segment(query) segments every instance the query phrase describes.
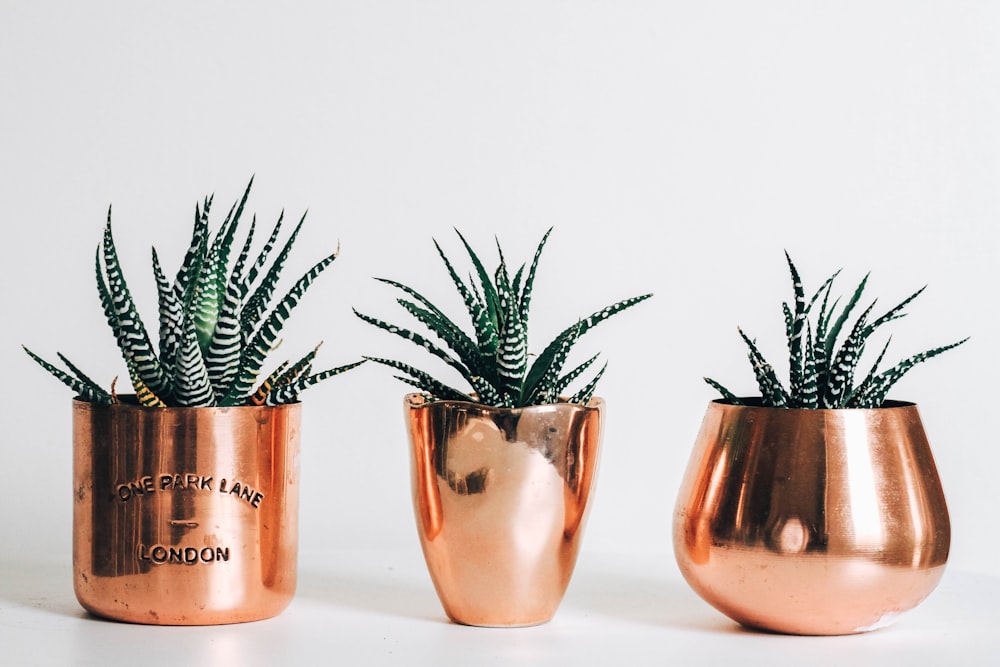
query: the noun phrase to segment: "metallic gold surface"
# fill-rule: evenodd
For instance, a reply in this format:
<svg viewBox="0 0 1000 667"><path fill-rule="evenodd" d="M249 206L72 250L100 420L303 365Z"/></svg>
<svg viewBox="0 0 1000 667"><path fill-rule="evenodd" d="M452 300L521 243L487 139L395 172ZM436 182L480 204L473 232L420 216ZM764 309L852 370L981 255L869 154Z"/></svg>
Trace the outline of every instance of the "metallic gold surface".
<svg viewBox="0 0 1000 667"><path fill-rule="evenodd" d="M596 472L604 402L595 397L586 408L568 403L513 409L504 409L453 401L426 402L419 394L409 394L404 400L411 440L414 504L420 540L430 574L447 616L457 623L481 626L523 626L547 622L554 615L568 585L576 560Z"/></svg>
<svg viewBox="0 0 1000 667"><path fill-rule="evenodd" d="M175 625L234 623L267 618L279 614L291 601L296 585L298 514L298 469L300 404L272 407L195 408L145 408L129 404L99 405L73 400L74 461L74 589L81 605L94 614L128 622Z"/></svg>
<svg viewBox="0 0 1000 667"><path fill-rule="evenodd" d="M679 495L674 520L674 548L681 571L694 590L713 606L745 626L793 634L849 634L883 627L924 599L936 586L947 562L950 540L949 516L934 461L915 405L900 402L881 409L806 410L732 406L718 401L709 404Z"/></svg>

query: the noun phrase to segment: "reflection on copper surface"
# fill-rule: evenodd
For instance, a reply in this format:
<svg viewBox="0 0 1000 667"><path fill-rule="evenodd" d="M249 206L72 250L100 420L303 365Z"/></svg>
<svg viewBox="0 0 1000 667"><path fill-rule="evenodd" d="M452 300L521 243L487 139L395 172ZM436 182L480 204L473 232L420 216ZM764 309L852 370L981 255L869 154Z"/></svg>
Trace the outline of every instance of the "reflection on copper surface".
<svg viewBox="0 0 1000 667"><path fill-rule="evenodd" d="M74 585L78 601L91 613L129 622L182 625L230 623L264 619L280 613L290 602L296 587L299 425L301 406L210 408L145 408L124 403L103 406L75 400L73 404L74 454Z"/></svg>
<svg viewBox="0 0 1000 667"><path fill-rule="evenodd" d="M448 617L459 623L484 626L519 626L543 623L553 616L565 592L575 564L594 480L601 432L602 399L593 399L587 408L568 403L516 409L503 409L451 401L425 402L420 394L410 394L404 399L411 437L414 504L420 539L430 574Z"/></svg>
<svg viewBox="0 0 1000 667"><path fill-rule="evenodd" d="M950 524L942 488L916 406L897 402L881 409L804 410L733 406L717 401L709 405L679 495L674 521L674 546L680 569L693 589L722 612L746 626L797 634L847 634L884 626L923 600L936 586L944 570L950 546Z"/></svg>

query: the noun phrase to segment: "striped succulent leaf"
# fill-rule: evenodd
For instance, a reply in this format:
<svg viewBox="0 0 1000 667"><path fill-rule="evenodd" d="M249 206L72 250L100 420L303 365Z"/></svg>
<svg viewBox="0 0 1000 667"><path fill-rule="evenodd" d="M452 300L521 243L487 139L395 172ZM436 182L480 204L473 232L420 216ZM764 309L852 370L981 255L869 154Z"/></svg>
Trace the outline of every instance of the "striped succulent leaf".
<svg viewBox="0 0 1000 667"><path fill-rule="evenodd" d="M563 340L567 337L574 335L574 330L579 326L579 331L575 334L577 339L598 324L619 313L638 304L651 297L651 293L622 300L596 312L563 330L538 356L532 364L526 376L522 390L522 398L526 399L533 394L540 380L552 362Z"/></svg>
<svg viewBox="0 0 1000 667"><path fill-rule="evenodd" d="M444 400L474 401L473 397L437 380L427 373L410 365L391 359L371 357L364 357L367 360L394 368L405 373L411 377L394 376L402 381L412 385L439 399Z"/></svg>
<svg viewBox="0 0 1000 667"><path fill-rule="evenodd" d="M819 351L813 340L811 324L806 320L806 339L805 354L802 384L797 393L793 392L789 399L792 407L814 409L819 407L819 387L817 377L817 366L819 362Z"/></svg>
<svg viewBox="0 0 1000 667"><path fill-rule="evenodd" d="M213 254L217 255L221 270L217 272L217 292L219 296L219 307L221 308L224 301L230 279L226 272L226 268L229 264L229 257L236 232L252 187L254 177L251 178L241 198L227 216L220 229L213 245L218 249L213 249ZM252 238L256 220L253 220L245 248L249 252L249 239ZM245 257L241 262L245 261Z"/></svg>
<svg viewBox="0 0 1000 667"><path fill-rule="evenodd" d="M738 396L721 384L713 379L708 377L704 377L703 380L718 391L723 397L725 401L733 405L744 405L743 401Z"/></svg>
<svg viewBox="0 0 1000 667"><path fill-rule="evenodd" d="M434 325L425 322L446 344L459 354L464 362L468 364L472 358L478 357L479 351L476 342L432 303L418 292L407 286L398 282L382 278L375 278L380 282L394 286L417 300L427 310L429 320L433 319ZM410 310L406 300L397 299L397 303ZM416 317L416 311L412 312Z"/></svg>
<svg viewBox="0 0 1000 667"><path fill-rule="evenodd" d="M279 277L292 247L306 219L304 214L274 261L251 296L246 301L242 311L241 320L244 333L248 336L255 330L267 311L271 299L276 288Z"/></svg>
<svg viewBox="0 0 1000 667"><path fill-rule="evenodd" d="M359 361L313 374L299 376L287 384L277 386L274 391L269 394L267 400L267 405L277 405L299 401L299 394L306 389L325 380L357 367L365 361Z"/></svg>
<svg viewBox="0 0 1000 667"><path fill-rule="evenodd" d="M588 404L593 396L597 384L606 371L607 365L607 361L590 382L569 399L569 402L584 405Z"/></svg>
<svg viewBox="0 0 1000 667"><path fill-rule="evenodd" d="M493 326L494 333L499 324L500 320L500 309L499 296L496 289L490 279L489 275L477 254L474 251L463 235L456 229L456 233L462 242L478 275L479 281L483 291L483 298L489 320ZM486 353L490 354L493 352L487 350Z"/></svg>
<svg viewBox="0 0 1000 667"><path fill-rule="evenodd" d="M884 403L887 392L897 382L910 370L919 363L959 346L969 339L965 338L959 341L916 354L900 362L895 366L879 374L862 394L856 397L856 406L850 407L874 408L879 407Z"/></svg>
<svg viewBox="0 0 1000 667"><path fill-rule="evenodd" d="M824 357L826 367L829 371L832 367L836 342L844 325L847 321L851 313L859 301L866 286L870 273L864 276L848 302L841 311L839 315L832 325L828 327L828 332L823 341L825 354ZM834 309L831 309L830 315L832 320Z"/></svg>
<svg viewBox="0 0 1000 667"><path fill-rule="evenodd" d="M308 375L311 371L312 365L315 358L322 343L320 343L297 362L288 366L285 371L278 376L275 381L275 386L284 386L290 384L295 380L301 376Z"/></svg>
<svg viewBox="0 0 1000 667"><path fill-rule="evenodd" d="M289 400L282 401L279 397L283 394L274 393L281 388L288 386L301 375L308 375L313 361L318 351L320 344L299 361L291 365L289 361L282 362L257 389L251 397L249 403L257 405L269 404L273 405L297 400L288 394Z"/></svg>
<svg viewBox="0 0 1000 667"><path fill-rule="evenodd" d="M861 408L881 406L889 389L915 365L964 343L967 339L912 356L886 371L877 372L889 346L887 341L871 368L860 383L855 384L859 365L871 336L883 325L905 316L904 310L925 288L919 289L890 310L873 320L869 319L874 308L874 302L855 319L839 348L838 340L866 287L870 274L864 276L844 306L840 307L841 298L836 298L830 303L833 282L840 272L836 272L826 280L806 304L797 270L786 251L786 258L792 277L796 298L795 310L783 303L783 311L790 355L790 392L785 392L770 365L766 362L753 341L739 330L749 349L749 358L757 380L764 406L814 409ZM722 394L724 400L733 404L741 404L740 400L724 386L709 378L705 378L706 382ZM818 301L820 305L814 330L808 315ZM800 326L804 326L804 346Z"/></svg>
<svg viewBox="0 0 1000 667"><path fill-rule="evenodd" d="M748 356L754 371L762 395L769 404L778 407L786 407L789 402L788 394L778 379L772 366L767 362L754 341L745 334L742 329L737 329L748 348Z"/></svg>
<svg viewBox="0 0 1000 667"><path fill-rule="evenodd" d="M561 377L553 383L552 388L549 393L555 398L550 402L555 402L566 388L586 371L598 358L600 354L596 354Z"/></svg>
<svg viewBox="0 0 1000 667"><path fill-rule="evenodd" d="M192 239L181 266L177 273L174 284L178 297L184 305L185 312L189 309L194 297L195 290L205 257L207 253L209 238L209 228L208 217L214 197L206 197L202 208L200 210L196 202L194 228L192 234Z"/></svg>
<svg viewBox="0 0 1000 667"><path fill-rule="evenodd" d="M499 347L497 351L496 362L500 383L501 393L513 397L518 395L522 386L527 364L527 333L519 314L519 305L508 277L505 264L501 255L501 262L496 272L496 286L500 301L500 308L503 318Z"/></svg>
<svg viewBox="0 0 1000 667"><path fill-rule="evenodd" d="M828 304L834 278L838 275L839 271L828 279L821 290L817 291L817 295L823 292L823 298L817 320L815 335L812 354L814 361L817 387L821 387L826 385L829 372L826 354L826 344L827 334L832 316L839 302L839 296L828 310Z"/></svg>
<svg viewBox="0 0 1000 667"><path fill-rule="evenodd" d="M145 407L166 407L166 403L152 392L145 384L138 375L133 363L127 362L128 371L135 393L136 402Z"/></svg>
<svg viewBox="0 0 1000 667"><path fill-rule="evenodd" d="M843 399L843 404L848 407L858 407L856 403L862 395L868 392L869 388L875 382L880 364L884 358L889 346L891 342L891 335L884 345L881 351L862 382L857 384Z"/></svg>
<svg viewBox="0 0 1000 667"><path fill-rule="evenodd" d="M840 407L845 396L849 394L854 381L855 372L866 344L865 326L871 311L874 307L874 302L859 316L847 338L837 352L829 368L829 378L821 397L821 405L825 408L833 408Z"/></svg>
<svg viewBox="0 0 1000 667"><path fill-rule="evenodd" d="M355 308L354 313L362 320L414 343L447 363L465 376L469 375L471 371L461 360L457 359L440 347L420 334L408 329L405 329L359 312Z"/></svg>
<svg viewBox="0 0 1000 667"><path fill-rule="evenodd" d="M163 271L155 247L152 252L153 271L158 293L159 317L159 358L163 371L168 378L172 378L175 371L176 357L182 335L181 327L183 319L183 307L178 298L178 294L170 284Z"/></svg>
<svg viewBox="0 0 1000 667"><path fill-rule="evenodd" d="M558 386L563 367L569 354L579 337L581 327L579 323L573 329L572 334L561 339L560 343L551 362L533 390L533 395L526 398L525 403L532 404L547 404L557 402L559 396L558 392L568 386L568 382L561 387ZM594 360L596 356L591 358L590 363Z"/></svg>
<svg viewBox="0 0 1000 667"><path fill-rule="evenodd" d="M548 344L529 367L528 322L527 316L539 258L550 233L550 228L541 239L530 265L521 265L511 280L502 248L497 241L498 267L491 274L462 234L456 230L474 268L466 284L438 242L434 241L435 248L462 299L471 324L472 336L464 331L426 298L411 288L392 280L378 279L403 291L415 300L398 299L397 303L447 345L457 357L413 331L355 311L359 318L379 328L412 341L457 370L471 387L471 393L464 393L403 362L371 357L373 361L403 371L406 375L396 377L435 398L471 401L502 407L520 407L559 400L561 393L595 361L593 357L565 375L560 375L568 354L580 336L598 323L648 298L650 294L624 300L597 312L567 328ZM576 394L589 400L597 378Z"/></svg>
<svg viewBox="0 0 1000 667"><path fill-rule="evenodd" d="M808 310L805 301L805 294L801 279L797 270L789 255L785 252L786 259L790 273L794 292L794 311L791 311L787 304L783 304L786 323L786 335L788 343L790 376L789 381L791 396L799 395L805 382L804 373L804 352L803 341L804 327Z"/></svg>
<svg viewBox="0 0 1000 667"><path fill-rule="evenodd" d="M227 265L223 255L228 255L227 238L232 242L225 225L211 245L198 279L193 300L194 322L199 345L203 352L207 352L214 336L225 294L225 282L227 274Z"/></svg>
<svg viewBox="0 0 1000 667"><path fill-rule="evenodd" d="M75 366L71 365L61 353L59 357L75 375L69 374L41 358L26 347L22 346L26 353L43 368L70 388L79 396L88 402L102 404L111 404L112 396L83 374L78 371Z"/></svg>
<svg viewBox="0 0 1000 667"><path fill-rule="evenodd" d="M184 407L204 407L216 405L216 397L212 388L207 369L203 358L192 318L186 317L183 326L183 337L178 351L175 384L175 398L178 405Z"/></svg>
<svg viewBox="0 0 1000 667"><path fill-rule="evenodd" d="M289 365L289 361L285 361L274 370L257 388L248 400L248 404L260 406L267 404L267 398L278 379Z"/></svg>
<svg viewBox="0 0 1000 667"><path fill-rule="evenodd" d="M249 270L241 286L241 295L244 299L249 292L252 285L254 285L260 272L266 264L271 252L275 245L279 236L284 216L284 211L281 211L278 219L272 231L270 236L261 250L256 260Z"/></svg>
<svg viewBox="0 0 1000 667"><path fill-rule="evenodd" d="M246 275L244 269L249 260L256 225L254 220L231 269L230 259L253 179L231 209L214 238L210 233L208 217L214 198L206 196L202 206L196 205L192 238L172 285L167 278L155 249L151 253L159 307L159 353L154 348L126 284L112 235L110 206L104 234L95 256L95 275L100 303L120 349L139 403L147 407L237 405L255 401L272 403L296 399L302 390L357 365L353 364L311 375L313 351L288 374L288 369L270 379L277 387L286 388L280 396L266 393L251 394L257 375L290 313L310 285L337 255L325 258L307 271L269 312L268 306L283 266L302 225L301 220L258 284L257 280L277 242L283 215ZM24 348L38 363L88 401L99 403L116 402L115 388L108 394L61 355L71 374L51 365ZM253 295L245 299L255 284Z"/></svg>
<svg viewBox="0 0 1000 667"><path fill-rule="evenodd" d="M251 223L248 235L227 281L225 295L212 338L205 356L211 382L216 395L225 395L239 370L244 334L240 320L240 312L242 304L242 294L241 289L243 268L248 257L255 229L255 218Z"/></svg>
<svg viewBox="0 0 1000 667"><path fill-rule="evenodd" d="M460 277L438 243L434 240L434 244L454 283L465 304L472 321L473 327L481 354L488 356L496 353L500 343L498 331L500 328L503 315L503 308L498 294L495 303L496 312L491 312L489 308L489 290L484 289L486 304L481 303ZM484 287L491 284L487 277L483 283ZM493 295L498 293L493 285Z"/></svg>
<svg viewBox="0 0 1000 667"><path fill-rule="evenodd" d="M549 236L554 228L550 227L544 234L536 249L522 289L520 293L520 315L522 320L527 323L530 306L536 273L540 258Z"/></svg>
<svg viewBox="0 0 1000 667"><path fill-rule="evenodd" d="M476 343L460 329L455 326L451 321L436 314L433 310L421 308L416 304L405 299L397 299L397 303L406 310L417 320L424 325L455 352L464 365L468 367L469 372L477 373L484 372L486 365L482 363L482 359ZM413 342L420 345L416 338L412 338Z"/></svg>
<svg viewBox="0 0 1000 667"><path fill-rule="evenodd" d="M81 370L66 357L61 353L56 352L59 359L74 376L90 388L96 394L105 393L98 383L97 383Z"/></svg>
<svg viewBox="0 0 1000 667"><path fill-rule="evenodd" d="M866 335L870 335L878 328L888 322L904 317L903 309L926 289L925 285L905 299L896 306L866 326Z"/></svg>
<svg viewBox="0 0 1000 667"><path fill-rule="evenodd" d="M244 399L252 390L267 354L273 349L285 322L308 288L323 271L336 259L337 255L333 254L323 259L307 271L289 290L275 306L267 317L253 333L247 344L243 347L240 366L240 370L222 401L222 405L233 405Z"/></svg>
<svg viewBox="0 0 1000 667"><path fill-rule="evenodd" d="M207 350L213 336L219 313L219 298L217 283L217 262L213 261L214 258L210 257L205 266L210 268L202 273L194 297L194 309L193 314L198 341L203 350Z"/></svg>
<svg viewBox="0 0 1000 667"><path fill-rule="evenodd" d="M103 240L103 256L107 280L106 287L98 271L98 285L103 304L105 298L110 298L114 321L112 327L125 361L134 364L137 375L150 390L158 394L169 393L170 383L160 364L141 318L135 305L121 269L111 229L111 210L109 206L108 217ZM108 316L108 308L104 310Z"/></svg>

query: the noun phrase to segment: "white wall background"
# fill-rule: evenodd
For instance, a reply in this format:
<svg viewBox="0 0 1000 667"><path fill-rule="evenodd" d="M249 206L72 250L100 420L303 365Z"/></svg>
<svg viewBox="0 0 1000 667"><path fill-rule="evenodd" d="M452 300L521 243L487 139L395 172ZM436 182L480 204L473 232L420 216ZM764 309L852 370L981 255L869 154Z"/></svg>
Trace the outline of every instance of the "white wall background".
<svg viewBox="0 0 1000 667"><path fill-rule="evenodd" d="M288 356L324 339L321 360L332 367L370 353L434 364L351 316L350 307L401 320L392 291L370 277L394 277L461 311L430 241L434 236L458 256L455 225L486 251L497 233L511 258L528 259L545 228L556 226L541 267L534 305L536 351L566 324L614 300L651 290L656 298L587 335L578 356L602 350L611 363L600 390L610 404L601 476L585 550L658 552L670 559L670 522L676 490L707 401L715 395L700 379L708 373L746 394L755 386L734 327L744 325L777 361L783 356L780 302L791 294L781 250L788 249L812 287L841 266L845 291L870 268L872 292L886 308L926 282L931 286L894 330L894 359L971 334L970 343L912 373L892 395L919 402L949 498L954 527L952 567L996 573L995 487L1000 461L993 405L998 365L997 266L1000 249L1000 4L983 1L801 2L226 2L3 2L0 6L0 213L3 223L2 363L3 467L0 477L0 561L14 563L39 553L68 554L70 543L70 394L19 351L22 342L48 357L61 350L106 382L123 371L92 285L93 257L109 202L126 271L153 320L148 248L155 244L167 266L178 265L196 199L215 191L220 213L256 173L251 209L269 224L281 210L310 216L288 273L299 273L341 241L343 254L306 298L284 337ZM418 551L411 510L400 384L371 364L306 393L301 548L315 550L361 544Z"/></svg>

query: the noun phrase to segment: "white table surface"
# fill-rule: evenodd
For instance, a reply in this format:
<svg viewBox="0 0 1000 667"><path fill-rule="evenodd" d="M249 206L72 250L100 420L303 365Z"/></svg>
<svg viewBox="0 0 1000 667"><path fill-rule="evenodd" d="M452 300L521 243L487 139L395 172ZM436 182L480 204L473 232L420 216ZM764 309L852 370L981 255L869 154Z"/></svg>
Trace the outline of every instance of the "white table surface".
<svg viewBox="0 0 1000 667"><path fill-rule="evenodd" d="M0 665L284 665L317 664L358 665L421 664L436 665L577 664L600 665L885 665L1000 665L1000 577L948 570L937 590L922 604L891 627L868 634L842 637L793 637L745 631L700 600L681 579L669 554L626 554L582 553L572 584L555 619L546 625L516 629L480 629L451 624L442 613L417 548L411 551L338 551L301 554L298 594L288 609L275 619L241 625L198 627L155 627L110 622L90 616L79 607L72 592L69 557L18 562L9 558L0 564Z"/></svg>

